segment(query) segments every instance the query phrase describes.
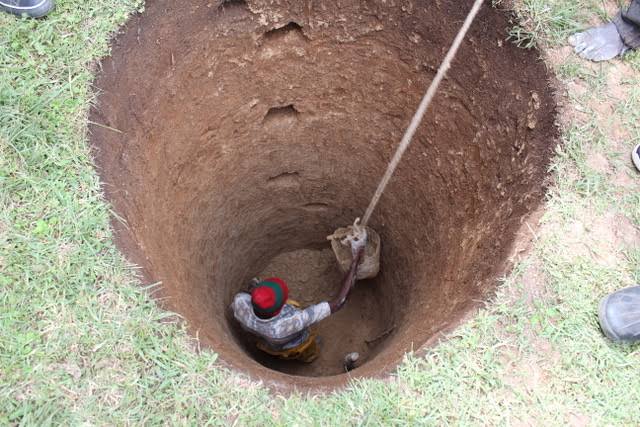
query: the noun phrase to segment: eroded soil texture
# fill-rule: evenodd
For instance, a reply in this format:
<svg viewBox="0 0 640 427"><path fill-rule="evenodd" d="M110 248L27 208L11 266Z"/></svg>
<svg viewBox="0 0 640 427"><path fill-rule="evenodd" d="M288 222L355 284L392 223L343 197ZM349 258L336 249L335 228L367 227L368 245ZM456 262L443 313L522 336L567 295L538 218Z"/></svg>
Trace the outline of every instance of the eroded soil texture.
<svg viewBox="0 0 640 427"><path fill-rule="evenodd" d="M265 1L154 1L148 1L145 12L132 20L114 42L112 56L104 60L96 82L99 97L92 113L91 140L106 194L121 220L114 220L118 242L125 255L142 266L148 280L163 282L159 294L167 307L182 314L203 345L214 349L228 365L274 384L295 384L301 387L330 387L345 382L341 356L353 350L362 353L362 364L349 375L370 376L390 371L407 350L415 349L455 325L491 291L508 267L506 258L522 218L540 205L545 174L556 138L554 101L549 85L549 73L535 50L521 50L506 41L509 24L506 12L484 6L370 224L382 237L382 269L377 279L360 282L344 311L319 325L323 355L311 365L283 363L259 354L229 317L228 304L254 275L277 274L291 284L291 297L307 304L330 298L339 288L340 274L324 237L363 213L406 126L471 5L471 1Z"/></svg>

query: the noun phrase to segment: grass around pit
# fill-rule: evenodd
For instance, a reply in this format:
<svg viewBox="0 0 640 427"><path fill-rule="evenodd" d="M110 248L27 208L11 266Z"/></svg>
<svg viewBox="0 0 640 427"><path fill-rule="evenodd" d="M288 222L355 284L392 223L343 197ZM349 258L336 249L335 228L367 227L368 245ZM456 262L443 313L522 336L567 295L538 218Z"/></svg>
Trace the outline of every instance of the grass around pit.
<svg viewBox="0 0 640 427"><path fill-rule="evenodd" d="M568 34L609 17L616 4L592 0L517 0L515 13L522 19L511 30L512 41L522 46L542 45L561 84L563 136L551 169L553 179L540 228L530 227L535 249L519 260L513 273L503 281L491 303L436 348L420 354L408 354L392 378L357 381L344 390L324 396L274 396L258 383L220 367L213 351L193 351L197 346L180 323L159 323L171 315L158 309L135 279L135 267L127 264L115 248L108 225L109 207L103 200L87 144L87 111L92 98L91 85L95 61L108 53L108 40L131 13L143 10L140 0L59 1L57 11L45 20L20 19L0 13L0 425L136 425L140 424L217 425L636 425L640 424L640 347L614 345L602 337L597 325L596 304L606 293L640 281L640 207L639 176L630 164L629 151L640 139L640 53L633 53L621 61L594 65L578 59L565 45Z"/></svg>

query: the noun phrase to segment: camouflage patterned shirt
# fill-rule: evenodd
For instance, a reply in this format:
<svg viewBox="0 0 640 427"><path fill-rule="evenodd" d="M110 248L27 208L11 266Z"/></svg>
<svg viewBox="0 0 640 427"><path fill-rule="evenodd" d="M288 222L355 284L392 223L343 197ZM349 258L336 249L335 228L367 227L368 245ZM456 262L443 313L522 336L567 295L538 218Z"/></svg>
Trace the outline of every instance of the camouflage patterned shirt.
<svg viewBox="0 0 640 427"><path fill-rule="evenodd" d="M304 342L309 336L308 327L322 320L331 314L330 306L326 301L303 309L298 309L286 303L278 315L269 319L262 319L255 314L252 306L250 294L242 292L235 296L231 306L235 318L241 325L243 329L261 338L274 350L284 350L292 348Z"/></svg>

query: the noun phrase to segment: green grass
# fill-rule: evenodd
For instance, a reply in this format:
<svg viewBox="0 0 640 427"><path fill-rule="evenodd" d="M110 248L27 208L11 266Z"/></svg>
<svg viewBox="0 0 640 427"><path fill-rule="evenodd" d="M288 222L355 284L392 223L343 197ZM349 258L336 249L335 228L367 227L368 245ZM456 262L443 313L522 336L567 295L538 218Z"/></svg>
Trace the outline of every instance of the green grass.
<svg viewBox="0 0 640 427"><path fill-rule="evenodd" d="M86 119L94 61L108 53L108 38L141 4L138 0L60 1L58 11L44 21L24 20L0 14L0 312L0 424L42 425L79 424L115 425L146 424L331 425L357 424L560 425L572 422L599 425L640 425L639 347L613 345L603 338L597 326L596 305L603 294L640 280L640 248L616 241L605 220L610 214L626 218L635 230L640 223L640 206L635 173L629 166L628 152L640 139L640 53L631 54L624 62L637 72L627 77L627 97L612 102L611 118L595 111L598 101L608 99L607 82L615 63L591 66L570 55L555 70L568 89L568 108L582 107L582 116L563 127L563 141L551 169L556 182L549 191L542 228L536 232L535 248L503 282L490 304L439 346L422 354L409 354L389 380L359 380L344 390L324 396L273 396L261 385L220 367L212 351L197 352L183 325L157 308L134 278L135 268L126 264L113 245L108 225L109 207L103 202L87 146ZM523 46L560 47L570 33L606 16L600 1L526 0L517 3L516 13L523 21L511 31L513 41ZM588 159L597 151L609 161L609 170L595 169ZM623 123L624 138L614 138L607 119ZM627 173L633 187L623 187L615 177ZM580 84L589 90L577 93L570 84Z"/></svg>
<svg viewBox="0 0 640 427"><path fill-rule="evenodd" d="M582 28L581 20L588 16L588 6L594 2L588 1L542 0L525 0L518 4L514 11L517 18L509 34L509 39L522 48L532 48L541 42L549 42L556 43L563 42L569 35Z"/></svg>

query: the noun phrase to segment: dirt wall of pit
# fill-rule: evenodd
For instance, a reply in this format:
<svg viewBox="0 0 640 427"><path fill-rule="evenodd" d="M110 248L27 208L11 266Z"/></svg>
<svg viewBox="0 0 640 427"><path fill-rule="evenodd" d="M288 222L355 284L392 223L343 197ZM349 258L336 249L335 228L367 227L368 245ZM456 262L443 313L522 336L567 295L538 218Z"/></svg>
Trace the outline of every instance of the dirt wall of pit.
<svg viewBox="0 0 640 427"><path fill-rule="evenodd" d="M295 260L281 268L283 276L292 271L301 251L321 251L327 244L324 237L362 214L415 109L469 9L471 1L251 1L195 2L149 1L143 14L132 19L114 42L112 56L104 60L95 85L100 94L92 115L91 139L106 195L127 226L115 223L119 242L127 257L143 266L149 280L162 281L161 294L167 306L183 315L204 345L218 351L224 361L265 381L323 387L344 383L340 361L331 359L325 367L290 369L261 359L236 331L227 309L233 295L282 256ZM484 6L372 220L383 241L382 272L349 300L347 316L325 320L321 334L336 354L361 345L364 364L351 374L369 376L390 370L406 350L413 349L454 324L495 286L496 278L505 272L505 258L523 216L537 207L542 199L544 178L556 138L555 106L549 86L549 74L535 50L521 50L506 41L509 25L507 13ZM313 280L285 277L299 297L329 298L337 289L335 272L328 267ZM315 265L324 262L320 256L308 258ZM371 346L364 342L382 336Z"/></svg>

